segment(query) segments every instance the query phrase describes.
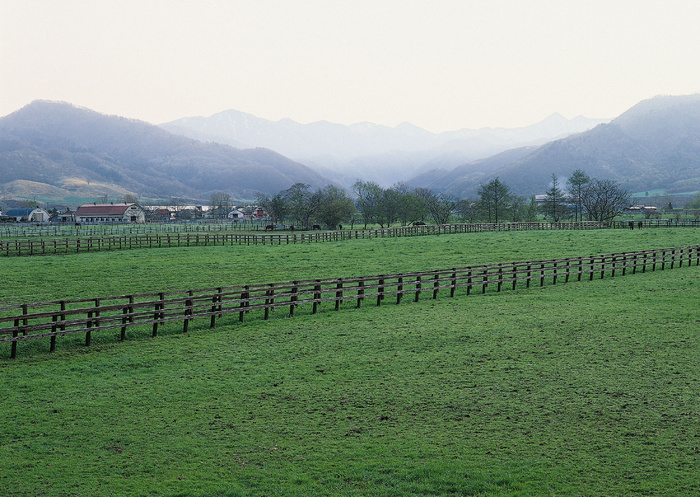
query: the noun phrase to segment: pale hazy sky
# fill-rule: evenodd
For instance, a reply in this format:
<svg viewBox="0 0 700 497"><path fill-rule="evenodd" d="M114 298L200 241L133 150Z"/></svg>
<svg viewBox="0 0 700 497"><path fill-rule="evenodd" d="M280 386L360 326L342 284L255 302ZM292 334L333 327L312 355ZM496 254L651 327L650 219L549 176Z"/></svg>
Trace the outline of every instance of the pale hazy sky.
<svg viewBox="0 0 700 497"><path fill-rule="evenodd" d="M187 116L206 116L231 108L274 120L287 117L303 123L324 120L346 124L366 121L392 126L407 121L435 132L465 128L528 126L557 111L570 119L578 115L612 119L641 100L662 94L700 93L700 0L118 0L0 0L0 117L9 114L36 99L65 101L100 112L139 119L156 124Z"/></svg>

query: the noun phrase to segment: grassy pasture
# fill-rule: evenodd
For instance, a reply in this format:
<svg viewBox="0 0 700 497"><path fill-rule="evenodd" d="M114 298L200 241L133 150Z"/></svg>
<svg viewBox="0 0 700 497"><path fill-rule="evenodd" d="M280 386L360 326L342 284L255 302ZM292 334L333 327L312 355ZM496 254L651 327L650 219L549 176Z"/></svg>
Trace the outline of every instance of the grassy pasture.
<svg viewBox="0 0 700 497"><path fill-rule="evenodd" d="M260 246L190 247L73 254L61 256L41 256L0 259L5 285L0 286L0 303L36 302L72 297L76 298L213 287L312 278L330 278L465 266L492 262L523 261L692 245L700 243L697 230L689 228L672 229L561 231L494 232L399 238L386 238L278 246Z"/></svg>
<svg viewBox="0 0 700 497"><path fill-rule="evenodd" d="M154 340L136 332L123 344L112 337L97 337L89 350L68 339L50 356L43 346L12 361L0 359L3 388L0 392L0 495L165 495L170 496L355 495L697 495L700 451L700 362L697 308L699 267L685 268L482 295L447 297L333 312L329 306L315 317L303 312L293 319L229 321L212 331L196 320L187 336L167 328ZM696 230L680 230L491 233L274 247L224 247L134 251L0 260L8 280L2 291L4 302L129 293L301 278L343 276L697 244Z"/></svg>

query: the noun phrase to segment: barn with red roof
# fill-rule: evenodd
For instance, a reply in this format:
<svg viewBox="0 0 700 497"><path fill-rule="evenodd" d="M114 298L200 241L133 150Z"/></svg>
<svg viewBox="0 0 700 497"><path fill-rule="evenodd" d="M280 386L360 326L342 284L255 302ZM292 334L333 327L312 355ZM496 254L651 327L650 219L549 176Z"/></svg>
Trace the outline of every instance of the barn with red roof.
<svg viewBox="0 0 700 497"><path fill-rule="evenodd" d="M100 204L94 203L81 205L75 212L75 221L81 223L145 223L145 214L144 209L135 203L118 203Z"/></svg>

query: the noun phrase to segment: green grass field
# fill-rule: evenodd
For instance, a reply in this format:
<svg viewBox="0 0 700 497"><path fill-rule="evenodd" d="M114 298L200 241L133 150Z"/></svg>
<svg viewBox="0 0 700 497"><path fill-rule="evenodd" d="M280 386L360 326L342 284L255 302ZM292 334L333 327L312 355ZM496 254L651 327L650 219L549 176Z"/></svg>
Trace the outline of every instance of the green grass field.
<svg viewBox="0 0 700 497"><path fill-rule="evenodd" d="M698 333L699 267L685 268L481 295L448 297L334 312L329 305L314 316L301 312L294 318L225 320L213 330L196 320L187 336L168 326L155 339L135 330L123 344L113 336L93 337L93 346L86 350L78 337L59 340L58 352L49 355L46 344L22 344L14 361L1 349L0 495L152 495L156 496L369 495L697 495L700 491L700 356ZM7 280L1 291L4 303L322 277L345 276L692 245L697 244L698 232L692 229L629 231L483 233L449 236L368 240L308 245L140 250L67 256L0 259Z"/></svg>

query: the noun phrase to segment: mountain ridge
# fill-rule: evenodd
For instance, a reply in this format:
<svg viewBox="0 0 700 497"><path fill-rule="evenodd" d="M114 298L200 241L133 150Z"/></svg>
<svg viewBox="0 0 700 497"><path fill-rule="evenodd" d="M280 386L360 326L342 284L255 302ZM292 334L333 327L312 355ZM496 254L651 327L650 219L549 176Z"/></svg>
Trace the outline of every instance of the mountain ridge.
<svg viewBox="0 0 700 497"><path fill-rule="evenodd" d="M624 188L634 192L664 189L671 193L700 190L700 94L682 96L660 96L642 101L608 123L602 123L590 130L544 144L510 161L495 163L493 158L487 159L494 167L486 172L479 160L464 164L446 174L434 176L422 185L461 196L475 197L479 185L497 177L511 187L516 194L527 195L546 192L553 174L565 179L576 169L582 169L592 178L617 180Z"/></svg>
<svg viewBox="0 0 700 497"><path fill-rule="evenodd" d="M238 149L217 143L204 143L174 134L149 123L117 116L109 116L66 103L37 100L0 119L0 177L5 185L16 180L27 180L63 188L69 183L73 190L80 190L81 181L118 186L141 196L156 198L170 197L205 198L213 191L222 190L243 198L253 198L256 192L274 193L301 181L316 187L323 187L331 182L306 166L291 160L273 151L262 149Z"/></svg>
<svg viewBox="0 0 700 497"><path fill-rule="evenodd" d="M433 168L438 161L441 167L453 167L471 160L482 158L516 147L542 144L550 140L588 129L608 119L589 119L581 116L568 120L556 112L534 125L515 128L484 128L476 130L464 129L439 133L432 133L410 123L402 123L394 127L367 123L357 123L347 126L322 120L304 125L290 119L271 121L232 108L206 117L188 117L162 124L161 128L196 139L242 146L264 146L309 166L345 186L350 186L355 179L372 180L386 187ZM405 156L399 166L385 163L388 156L392 157Z"/></svg>

